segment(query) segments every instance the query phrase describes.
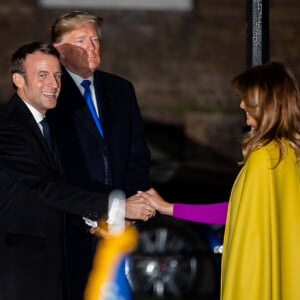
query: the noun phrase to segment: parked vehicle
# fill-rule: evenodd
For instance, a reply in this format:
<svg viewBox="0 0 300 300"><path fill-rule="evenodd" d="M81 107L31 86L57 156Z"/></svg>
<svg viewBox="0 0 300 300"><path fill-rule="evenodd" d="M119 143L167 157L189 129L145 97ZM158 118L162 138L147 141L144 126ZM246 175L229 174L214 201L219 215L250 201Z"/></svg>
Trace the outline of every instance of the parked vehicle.
<svg viewBox="0 0 300 300"><path fill-rule="evenodd" d="M172 297L181 298L189 295L191 299L218 299L220 282L220 267L221 255L219 251L222 245L224 226L207 225L194 222L189 222L158 214L156 217L146 222L138 222L137 227L139 231L139 242L136 250L127 261L127 274L135 294L140 295L154 296L158 298ZM169 201L188 203L205 203L222 202L229 199L230 191L238 170L235 162L229 160L206 148L187 141L182 130L176 127L166 127L159 124L152 124L146 131L152 153L151 186L157 189L162 196Z"/></svg>
<svg viewBox="0 0 300 300"><path fill-rule="evenodd" d="M128 262L128 274L133 290L136 295L150 295L160 298L168 296L177 297L188 296L217 296L219 289L220 259L220 254L214 252L222 243L223 226L210 226L178 220L165 216L159 216L146 223L140 224L138 226L140 233L139 243L138 247Z"/></svg>

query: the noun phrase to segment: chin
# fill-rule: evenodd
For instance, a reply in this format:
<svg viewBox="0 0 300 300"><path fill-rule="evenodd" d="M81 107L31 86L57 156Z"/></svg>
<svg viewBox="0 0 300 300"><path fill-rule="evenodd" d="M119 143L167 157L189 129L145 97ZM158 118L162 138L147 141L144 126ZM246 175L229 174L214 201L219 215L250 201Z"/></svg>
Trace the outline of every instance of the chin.
<svg viewBox="0 0 300 300"><path fill-rule="evenodd" d="M50 104L49 102L47 109L52 109L56 107L57 101L58 100L53 100L53 102L52 100Z"/></svg>
<svg viewBox="0 0 300 300"><path fill-rule="evenodd" d="M98 69L100 65L100 63L89 63L89 67L90 71L94 72L94 71Z"/></svg>

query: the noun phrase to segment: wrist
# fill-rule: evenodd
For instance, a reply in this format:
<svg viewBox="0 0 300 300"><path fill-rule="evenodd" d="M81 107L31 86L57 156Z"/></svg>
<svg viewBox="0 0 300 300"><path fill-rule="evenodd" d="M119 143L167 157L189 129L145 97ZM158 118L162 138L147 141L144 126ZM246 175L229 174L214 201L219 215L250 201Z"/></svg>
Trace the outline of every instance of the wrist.
<svg viewBox="0 0 300 300"><path fill-rule="evenodd" d="M167 205L162 207L160 211L161 213L166 215L173 216L173 205L174 204L170 203Z"/></svg>

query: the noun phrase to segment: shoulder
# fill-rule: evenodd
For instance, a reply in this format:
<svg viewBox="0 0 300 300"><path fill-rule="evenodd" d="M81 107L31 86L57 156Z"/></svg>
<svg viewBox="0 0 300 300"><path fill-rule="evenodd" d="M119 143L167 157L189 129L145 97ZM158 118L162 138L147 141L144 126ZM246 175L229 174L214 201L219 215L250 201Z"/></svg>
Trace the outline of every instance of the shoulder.
<svg viewBox="0 0 300 300"><path fill-rule="evenodd" d="M4 147L10 144L16 143L22 140L23 141L27 139L31 134L33 120L34 120L30 112L22 100L14 95L6 105L1 108L0 113L0 134L1 144L7 144L5 145L0 145ZM32 145L32 141L30 141L31 147Z"/></svg>
<svg viewBox="0 0 300 300"><path fill-rule="evenodd" d="M94 74L94 77L96 81L101 81L111 85L118 85L126 87L133 87L132 82L125 78L118 75L102 71L103 70L96 70Z"/></svg>
<svg viewBox="0 0 300 300"><path fill-rule="evenodd" d="M262 164L262 163L266 164L268 160L268 153L266 150L265 146L264 146L252 152L249 156L245 164L245 166L254 166L258 164Z"/></svg>
<svg viewBox="0 0 300 300"><path fill-rule="evenodd" d="M247 161L247 164L251 166L253 165L257 167L259 166L263 167L272 168L277 164L279 157L279 149L275 141L271 141L271 142L252 152L249 157Z"/></svg>
<svg viewBox="0 0 300 300"><path fill-rule="evenodd" d="M270 176L273 169L270 166L268 150L268 146L264 146L252 152L243 166L234 183L232 190L231 197L234 197L239 204L241 196L243 191L247 190L251 194L259 190L258 187L262 187L266 186L269 181Z"/></svg>
<svg viewBox="0 0 300 300"><path fill-rule="evenodd" d="M23 103L23 102L16 94L12 96L9 101L2 106L0 110L0 115L1 115L0 119L2 123L10 122L15 121L21 119L23 119L19 117L22 116L22 111L24 111L26 109L22 106L26 106Z"/></svg>

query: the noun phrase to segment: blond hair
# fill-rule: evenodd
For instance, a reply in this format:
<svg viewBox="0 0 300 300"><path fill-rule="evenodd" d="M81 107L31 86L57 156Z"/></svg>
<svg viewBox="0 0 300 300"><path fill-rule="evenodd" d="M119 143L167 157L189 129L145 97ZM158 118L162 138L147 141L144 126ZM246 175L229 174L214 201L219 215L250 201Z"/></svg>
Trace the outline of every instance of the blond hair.
<svg viewBox="0 0 300 300"><path fill-rule="evenodd" d="M97 29L99 39L101 39L101 27L103 23L103 19L87 12L81 11L74 11L62 15L57 18L51 27L51 43L58 43L62 40L63 35L71 31L81 28L83 24L92 24Z"/></svg>

